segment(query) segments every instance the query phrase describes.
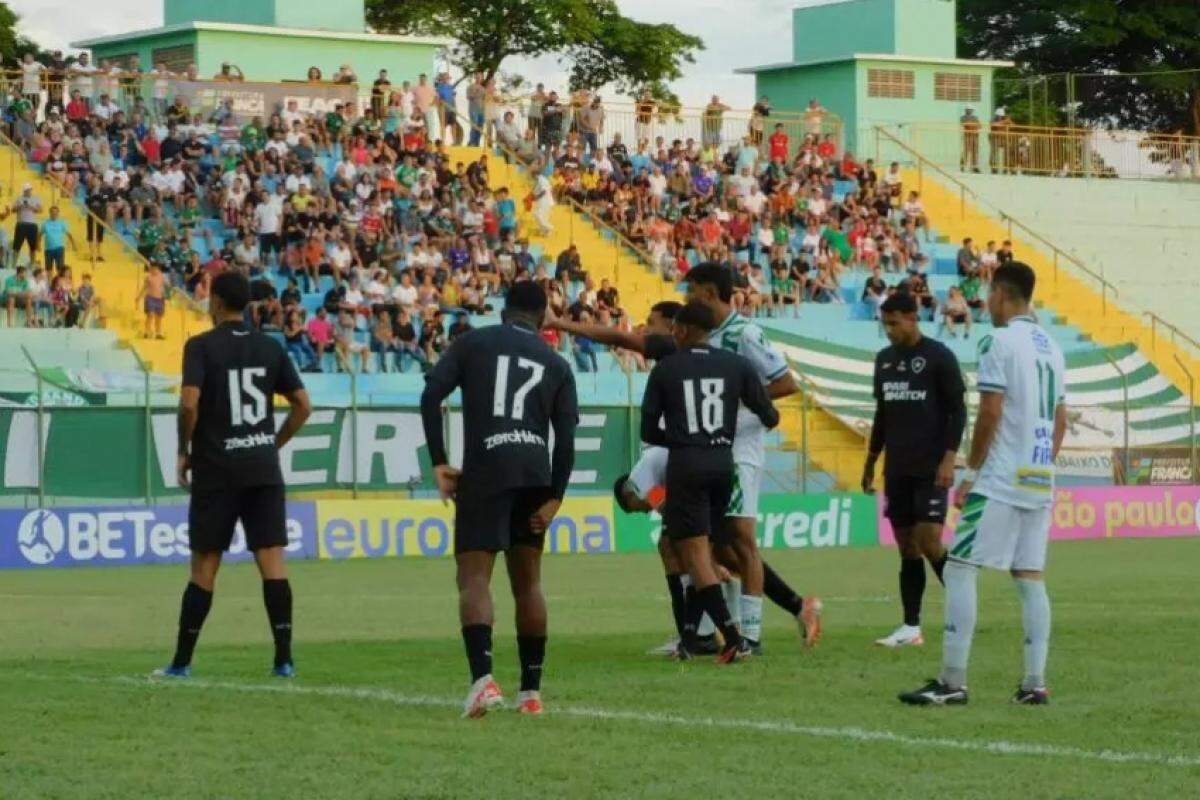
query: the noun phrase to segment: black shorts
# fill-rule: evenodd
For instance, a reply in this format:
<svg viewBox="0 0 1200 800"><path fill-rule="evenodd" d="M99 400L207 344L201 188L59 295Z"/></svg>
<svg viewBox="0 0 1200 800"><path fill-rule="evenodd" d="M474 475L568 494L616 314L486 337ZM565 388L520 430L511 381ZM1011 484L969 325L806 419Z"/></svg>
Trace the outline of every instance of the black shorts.
<svg viewBox="0 0 1200 800"><path fill-rule="evenodd" d="M924 523L943 524L946 517L949 490L936 487L934 475L916 477L915 476L889 477L885 479L886 515L895 528L910 528L915 525Z"/></svg>
<svg viewBox="0 0 1200 800"><path fill-rule="evenodd" d="M486 494L477 491L461 490L456 500L455 521L455 553L473 551L500 552L519 545L541 550L544 545L545 535L533 532L530 527L530 518L539 507L552 498L550 487L516 487Z"/></svg>
<svg viewBox="0 0 1200 800"><path fill-rule="evenodd" d="M192 552L222 552L229 550L238 521L242 523L248 549L252 551L288 545L284 485L267 485L241 488L193 489L189 507L189 541Z"/></svg>
<svg viewBox="0 0 1200 800"><path fill-rule="evenodd" d="M664 531L670 539L676 541L701 536L720 537L724 529L724 517L730 501L734 477L734 468L731 453L693 449L671 451L668 459L665 482L666 499L662 514Z"/></svg>
<svg viewBox="0 0 1200 800"><path fill-rule="evenodd" d="M87 242L91 242L102 243L104 240L105 230L103 225L93 216L89 214L86 221Z"/></svg>

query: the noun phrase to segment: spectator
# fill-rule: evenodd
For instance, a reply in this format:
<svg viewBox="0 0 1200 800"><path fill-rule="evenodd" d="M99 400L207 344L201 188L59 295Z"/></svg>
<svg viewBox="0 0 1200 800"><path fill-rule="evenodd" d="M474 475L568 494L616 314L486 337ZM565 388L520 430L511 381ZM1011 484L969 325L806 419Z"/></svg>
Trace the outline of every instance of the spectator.
<svg viewBox="0 0 1200 800"><path fill-rule="evenodd" d="M283 331L287 352L295 360L301 371L308 372L314 372L319 371L319 358L310 340L303 321L303 312L298 308L292 308L286 315Z"/></svg>
<svg viewBox="0 0 1200 800"><path fill-rule="evenodd" d="M963 240L962 245L957 254L957 272L960 277L966 277L978 274L980 261L973 246L973 238L967 237Z"/></svg>
<svg viewBox="0 0 1200 800"><path fill-rule="evenodd" d="M317 309L315 315L307 322L306 331L310 341L315 349L316 357L316 363L320 369L325 354L335 343L335 332L333 324L329 321L327 309L322 306Z"/></svg>
<svg viewBox="0 0 1200 800"><path fill-rule="evenodd" d="M65 267L65 245L69 241L74 252L78 250L77 244L64 221L59 218L59 209L56 205L49 208L49 218L41 225L41 232L43 239L45 263L47 270L61 269Z"/></svg>
<svg viewBox="0 0 1200 800"><path fill-rule="evenodd" d="M166 279L159 264L155 261L151 261L136 299L142 303L145 320L143 338L148 339L152 338L161 340L166 338L162 331L162 322L165 311Z"/></svg>
<svg viewBox="0 0 1200 800"><path fill-rule="evenodd" d="M26 266L17 266L13 275L6 278L4 285L4 299L7 309L7 323L10 328L15 327L15 309L19 306L23 308L27 327L36 327L37 323L33 303L33 296L27 274Z"/></svg>
<svg viewBox="0 0 1200 800"><path fill-rule="evenodd" d="M39 234L39 228L37 222L37 216L41 211L41 202L33 193L32 183L25 183L22 189L22 194L18 196L11 209L17 216L13 240L12 253L14 264L19 257L22 245L28 245L30 266L35 266L37 253Z"/></svg>
<svg viewBox="0 0 1200 800"><path fill-rule="evenodd" d="M961 290L957 287L951 287L948 292L948 296L941 310L942 316L939 336L942 330L946 330L950 338L954 338L956 334L956 325L964 325L963 339L969 339L972 323L972 315Z"/></svg>

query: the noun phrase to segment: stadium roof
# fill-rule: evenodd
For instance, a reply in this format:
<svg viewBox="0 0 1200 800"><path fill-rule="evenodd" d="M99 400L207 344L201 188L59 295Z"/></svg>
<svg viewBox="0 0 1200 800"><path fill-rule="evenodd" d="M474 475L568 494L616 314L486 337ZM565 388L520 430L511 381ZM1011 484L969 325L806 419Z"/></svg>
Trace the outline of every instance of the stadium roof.
<svg viewBox="0 0 1200 800"><path fill-rule="evenodd" d="M83 49L126 41L192 30L206 30L227 32L358 41L388 41L398 43L435 45L444 46L452 44L453 40L442 37L405 36L364 32L358 33L312 29L240 24L203 21L192 21L185 23L135 31L73 42L70 47Z"/></svg>
<svg viewBox="0 0 1200 800"><path fill-rule="evenodd" d="M994 67L1012 67L1016 64L1010 61L963 59L952 59L891 54L856 54L848 56L802 62L785 62L734 69L735 74L750 74L837 63L862 60L900 62L904 63L939 64L959 66Z"/></svg>

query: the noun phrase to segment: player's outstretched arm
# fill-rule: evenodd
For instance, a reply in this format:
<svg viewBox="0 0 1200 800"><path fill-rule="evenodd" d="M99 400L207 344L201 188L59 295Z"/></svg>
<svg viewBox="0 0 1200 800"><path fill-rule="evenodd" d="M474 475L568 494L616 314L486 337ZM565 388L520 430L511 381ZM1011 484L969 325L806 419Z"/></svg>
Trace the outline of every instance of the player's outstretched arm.
<svg viewBox="0 0 1200 800"><path fill-rule="evenodd" d="M643 334L618 330L599 325L579 323L558 316L548 322L548 326L563 331L572 335L586 338L606 346L616 347L644 354L645 350L645 338Z"/></svg>

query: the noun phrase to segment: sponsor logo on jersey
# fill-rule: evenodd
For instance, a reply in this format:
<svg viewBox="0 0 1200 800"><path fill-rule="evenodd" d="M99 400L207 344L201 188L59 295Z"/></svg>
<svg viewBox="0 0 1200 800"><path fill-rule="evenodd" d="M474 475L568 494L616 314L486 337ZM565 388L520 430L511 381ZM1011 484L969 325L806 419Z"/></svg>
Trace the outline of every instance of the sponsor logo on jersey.
<svg viewBox="0 0 1200 800"><path fill-rule="evenodd" d="M1022 468L1017 470L1017 484L1020 488L1032 491L1049 493L1053 488L1053 473L1049 470Z"/></svg>
<svg viewBox="0 0 1200 800"><path fill-rule="evenodd" d="M882 387L885 402L924 402L927 396L927 390L910 388L909 381L885 381Z"/></svg>
<svg viewBox="0 0 1200 800"><path fill-rule="evenodd" d="M980 355L984 355L990 351L994 342L994 337L990 334L985 336L979 341L978 350Z"/></svg>
<svg viewBox="0 0 1200 800"><path fill-rule="evenodd" d="M274 435L267 433L258 433L240 437L232 437L224 439L224 446L225 452L246 449L252 449L260 447L273 446L275 442Z"/></svg>
<svg viewBox="0 0 1200 800"><path fill-rule="evenodd" d="M525 429L502 432L486 437L484 441L485 449L489 451L497 447L509 445L536 445L542 447L546 447L545 439L536 433Z"/></svg>

